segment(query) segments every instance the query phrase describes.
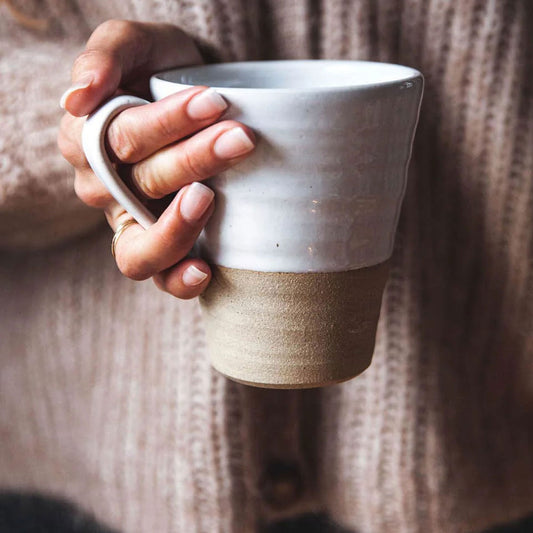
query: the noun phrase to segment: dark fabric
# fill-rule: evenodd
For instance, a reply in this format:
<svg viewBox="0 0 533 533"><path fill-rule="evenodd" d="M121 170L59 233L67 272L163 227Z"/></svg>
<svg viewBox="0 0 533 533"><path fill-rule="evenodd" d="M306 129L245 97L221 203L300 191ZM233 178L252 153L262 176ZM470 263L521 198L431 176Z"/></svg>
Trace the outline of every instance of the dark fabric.
<svg viewBox="0 0 533 533"><path fill-rule="evenodd" d="M533 514L519 521L506 525L502 525L491 529L485 532L487 533L533 533Z"/></svg>
<svg viewBox="0 0 533 533"><path fill-rule="evenodd" d="M331 522L325 515L309 515L275 524L265 529L260 533L356 533L340 527ZM529 516L524 519L514 523L493 528L482 533L533 533L533 516Z"/></svg>
<svg viewBox="0 0 533 533"><path fill-rule="evenodd" d="M104 526L96 521L92 516L66 501L37 494L26 494L3 492L0 496L0 533L118 533L117 531Z"/></svg>
<svg viewBox="0 0 533 533"><path fill-rule="evenodd" d="M0 533L120 533L99 523L88 513L66 501L37 494L26 494L7 492L0 492ZM356 533L334 524L326 515L305 515L292 519L283 521L260 529L259 533ZM533 533L533 515L518 522L490 529L484 533Z"/></svg>

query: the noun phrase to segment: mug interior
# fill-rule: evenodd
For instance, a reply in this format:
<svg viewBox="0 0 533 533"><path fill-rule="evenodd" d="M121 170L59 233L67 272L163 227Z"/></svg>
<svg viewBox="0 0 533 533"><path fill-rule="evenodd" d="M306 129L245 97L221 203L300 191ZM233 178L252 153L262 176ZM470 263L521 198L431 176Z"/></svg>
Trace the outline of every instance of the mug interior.
<svg viewBox="0 0 533 533"><path fill-rule="evenodd" d="M402 82L422 76L418 71L409 67L393 64L376 62L338 60L283 60L281 61L256 61L227 63L187 67L161 73L155 76L165 81L187 85L207 85L214 88L224 88L293 90L319 89L374 86Z"/></svg>

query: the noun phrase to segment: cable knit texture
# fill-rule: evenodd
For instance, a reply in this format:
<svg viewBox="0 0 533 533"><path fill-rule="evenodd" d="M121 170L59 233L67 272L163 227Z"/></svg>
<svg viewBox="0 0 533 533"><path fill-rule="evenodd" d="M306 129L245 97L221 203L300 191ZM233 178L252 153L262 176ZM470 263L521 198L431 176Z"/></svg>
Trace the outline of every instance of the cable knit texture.
<svg viewBox="0 0 533 533"><path fill-rule="evenodd" d="M306 511L326 510L341 524L364 533L467 533L518 517L533 510L533 335L533 154L532 49L533 11L528 0L92 0L16 0L8 3L27 17L47 19L47 27L24 28L0 2L0 117L0 247L20 250L2 253L0 265L0 482L3 487L38 490L70 498L123 532L253 532L258 524ZM101 215L80 205L72 191L72 171L61 159L55 146L61 92L67 87L69 65L94 27L111 17L172 22L186 29L218 61L277 58L343 58L394 61L420 69L426 77L426 90L378 333L374 362L367 373L345 384L315 391L261 391L232 383L211 370L206 358L202 324L196 301L181 302L156 290L151 282L135 283L120 277L109 253L109 231L82 236L102 220ZM265 473L273 460L298 466L303 491L284 506L273 506L265 495ZM49 246L47 250L29 253L19 249Z"/></svg>

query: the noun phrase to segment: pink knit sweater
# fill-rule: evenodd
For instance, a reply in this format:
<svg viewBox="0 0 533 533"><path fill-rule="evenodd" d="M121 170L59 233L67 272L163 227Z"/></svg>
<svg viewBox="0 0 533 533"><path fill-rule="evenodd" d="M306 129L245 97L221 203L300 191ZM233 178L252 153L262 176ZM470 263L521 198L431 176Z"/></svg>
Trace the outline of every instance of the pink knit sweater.
<svg viewBox="0 0 533 533"><path fill-rule="evenodd" d="M24 28L4 4L0 4L0 255L0 483L3 488L31 489L65 496L126 533L167 532L253 532L258 524L306 511L324 510L345 526L367 533L456 533L474 531L533 511L533 53L531 3L526 0L11 0L24 16L48 19L47 27ZM351 382L317 391L261 391L228 381L210 368L205 352L203 329L196 301L179 301L156 290L151 282L135 283L120 276L109 252L110 231L104 228L102 215L81 205L72 192L72 170L60 157L55 145L59 117L58 97L68 85L70 64L95 25L110 17L172 22L192 33L212 60L321 57L385 60L413 66L426 74L426 90L388 285L384 297L374 361L369 370Z"/></svg>

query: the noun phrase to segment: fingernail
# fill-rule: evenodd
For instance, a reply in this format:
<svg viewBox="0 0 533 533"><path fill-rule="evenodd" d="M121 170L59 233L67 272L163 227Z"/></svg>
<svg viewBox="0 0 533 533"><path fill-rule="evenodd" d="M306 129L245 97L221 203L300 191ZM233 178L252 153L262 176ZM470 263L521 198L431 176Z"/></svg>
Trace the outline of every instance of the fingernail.
<svg viewBox="0 0 533 533"><path fill-rule="evenodd" d="M213 200L214 192L208 187L198 182L193 182L187 189L180 203L180 210L182 217L191 222L197 222L204 214Z"/></svg>
<svg viewBox="0 0 533 533"><path fill-rule="evenodd" d="M227 131L216 139L213 150L218 158L225 159L231 159L251 151L254 147L254 143L241 127L236 127Z"/></svg>
<svg viewBox="0 0 533 533"><path fill-rule="evenodd" d="M70 95L79 90L88 88L91 84L94 78L92 74L89 74L84 76L63 93L60 100L60 107L65 109L66 102Z"/></svg>
<svg viewBox="0 0 533 533"><path fill-rule="evenodd" d="M209 118L219 114L228 107L227 102L214 89L210 88L194 96L189 102L186 109L189 117L196 120L200 120Z"/></svg>
<svg viewBox="0 0 533 533"><path fill-rule="evenodd" d="M183 272L182 279L184 284L188 286L194 286L198 285L204 281L208 276L208 274L202 271L195 266L191 265Z"/></svg>

